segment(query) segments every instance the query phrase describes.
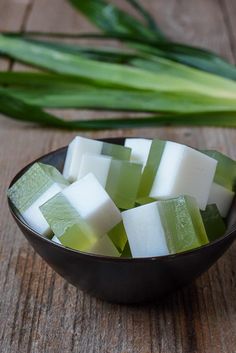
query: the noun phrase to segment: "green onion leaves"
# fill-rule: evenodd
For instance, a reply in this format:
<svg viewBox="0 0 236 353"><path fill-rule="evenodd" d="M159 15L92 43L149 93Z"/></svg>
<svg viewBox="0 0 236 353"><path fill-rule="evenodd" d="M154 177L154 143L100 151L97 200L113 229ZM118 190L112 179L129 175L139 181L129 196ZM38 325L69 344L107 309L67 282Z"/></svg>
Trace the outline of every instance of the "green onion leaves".
<svg viewBox="0 0 236 353"><path fill-rule="evenodd" d="M22 62L41 70L41 72L0 72L0 112L15 119L29 121L46 126L70 129L108 129L167 125L187 125L236 126L236 68L215 54L203 49L192 47L184 44L171 42L162 32L152 15L136 0L126 0L133 8L139 17L132 16L106 0L69 0L72 4L102 31L102 33L75 35L71 36L76 38L118 39L126 48L73 45L58 41L35 40L35 36L40 36L46 33L12 33L0 34L0 55ZM140 118L103 119L86 121L67 121L45 112L45 108L67 108L125 111L149 113ZM62 39L63 34L57 33L50 35Z"/></svg>

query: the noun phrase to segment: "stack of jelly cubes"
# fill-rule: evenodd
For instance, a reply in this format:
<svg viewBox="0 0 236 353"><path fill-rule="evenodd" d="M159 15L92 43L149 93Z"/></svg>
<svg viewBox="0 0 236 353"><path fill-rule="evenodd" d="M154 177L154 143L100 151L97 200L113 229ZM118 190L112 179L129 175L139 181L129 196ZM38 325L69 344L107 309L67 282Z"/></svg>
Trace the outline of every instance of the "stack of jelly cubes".
<svg viewBox="0 0 236 353"><path fill-rule="evenodd" d="M8 191L9 198L25 222L36 232L52 240L55 244L88 253L117 257L148 257L169 255L197 248L224 235L226 228L224 219L227 215L234 197L234 190L236 175L236 162L217 151L200 151L175 142L168 141L131 138L126 140L123 146L77 136L69 144L62 173L52 166L40 163L34 163Z"/></svg>

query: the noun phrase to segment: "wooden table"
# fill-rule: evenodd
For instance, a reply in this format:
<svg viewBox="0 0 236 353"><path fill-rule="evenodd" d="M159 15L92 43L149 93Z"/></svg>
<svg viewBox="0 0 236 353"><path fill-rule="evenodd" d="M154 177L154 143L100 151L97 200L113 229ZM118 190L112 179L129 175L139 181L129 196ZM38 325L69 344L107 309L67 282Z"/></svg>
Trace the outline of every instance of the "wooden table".
<svg viewBox="0 0 236 353"><path fill-rule="evenodd" d="M206 273L189 286L156 305L136 306L119 306L100 301L85 294L70 285L52 271L30 247L11 218L6 203L6 188L15 173L28 162L45 153L68 143L77 134L66 132L39 128L9 120L1 116L0 143L0 196L1 200L0 243L0 353L52 353L56 352L111 353L183 353L236 353L236 244ZM156 16L163 30L174 39L209 48L221 54L232 62L236 61L236 32L235 28L236 2L232 0L183 0L142 0ZM87 31L92 27L81 17L64 0L0 0L0 30L37 30L69 32ZM95 133L88 132L82 134L90 137L137 136L157 137L179 141L197 147L217 149L236 159L236 131L228 129L202 128L158 128L123 131L103 131ZM105 116L85 111L80 113L70 112L66 114L71 118L78 117L82 119L91 116ZM0 64L0 69L23 69L22 65L2 60ZM123 1L116 1L123 6Z"/></svg>

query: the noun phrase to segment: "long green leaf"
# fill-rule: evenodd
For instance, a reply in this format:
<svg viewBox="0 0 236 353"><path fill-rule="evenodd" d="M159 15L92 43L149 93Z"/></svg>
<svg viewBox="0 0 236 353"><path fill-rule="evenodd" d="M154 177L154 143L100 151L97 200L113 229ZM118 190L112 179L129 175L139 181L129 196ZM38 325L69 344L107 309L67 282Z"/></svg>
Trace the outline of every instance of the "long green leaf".
<svg viewBox="0 0 236 353"><path fill-rule="evenodd" d="M141 22L137 20L132 16L121 10L114 5L104 0L69 0L71 4L81 11L88 19L105 32L122 34L134 36L140 36L144 39L156 39L154 38L164 39L160 32L154 32L147 27Z"/></svg>
<svg viewBox="0 0 236 353"><path fill-rule="evenodd" d="M40 32L7 32L6 35L10 36L28 38L45 36L55 38L98 39L108 40L113 39L117 39L127 44L133 48L138 49L140 53L146 53L169 59L189 66L233 80L236 80L236 67L218 55L205 49L195 47L179 43L175 43L170 41L153 41L143 40L139 37L131 37L127 35L115 34L106 34L90 33L80 34L78 33L72 34Z"/></svg>
<svg viewBox="0 0 236 353"><path fill-rule="evenodd" d="M93 81L96 81L112 85L137 89L158 90L163 89L164 85L167 91L170 87L166 84L166 80L162 80L162 82L151 73L138 69L115 64L104 63L98 62L83 58L78 55L68 54L61 51L49 48L39 43L28 42L19 38L13 38L0 35L0 52L11 57L32 65L56 72L75 76Z"/></svg>
<svg viewBox="0 0 236 353"><path fill-rule="evenodd" d="M168 75L172 77L180 78L188 80L192 80L200 85L207 85L208 89L211 87L216 87L220 84L219 77L215 75L211 74L177 63L165 58L158 57L152 56L148 56L147 59L137 58L131 59L129 63L137 67L149 71L157 73L159 76L165 74L163 75ZM230 80L221 80L221 82L225 88L234 90L235 83Z"/></svg>
<svg viewBox="0 0 236 353"><path fill-rule="evenodd" d="M169 125L193 125L200 126L202 125L215 126L236 127L236 112L228 113L220 113L208 114L210 113L177 115L161 116L123 119L125 118L113 119L104 119L80 121L66 121L43 111L39 108L25 103L0 89L0 113L1 113L13 119L35 123L43 126L74 130L79 129L81 130L86 129L100 130L101 129L135 128Z"/></svg>
<svg viewBox="0 0 236 353"><path fill-rule="evenodd" d="M190 72L195 70L189 68L189 75L188 80L178 75L173 76L167 72L151 73L147 71L122 65L98 62L93 60L86 59L77 55L69 54L53 49L46 47L39 43L35 43L25 41L19 38L13 38L0 35L0 52L11 57L42 68L53 71L78 77L92 81L117 87L126 87L132 89L145 90L149 90L161 92L193 92L221 98L236 98L236 85L233 81L214 76L206 73L206 80L204 84L194 81L191 76ZM214 80L214 85L211 84Z"/></svg>
<svg viewBox="0 0 236 353"><path fill-rule="evenodd" d="M26 38L27 41L34 43L39 44L47 48L55 49L61 52L71 54L77 54L83 57L91 59L105 62L118 63L127 63L131 60L137 57L137 55L134 51L128 50L125 51L117 48L112 47L88 47L79 45L56 42L41 41L37 40L36 42L32 39Z"/></svg>
<svg viewBox="0 0 236 353"><path fill-rule="evenodd" d="M47 126L62 128L64 127L64 122L60 119L50 114L45 112L39 108L25 103L21 100L11 96L2 89L0 89L0 113L1 113L11 118L22 121L35 122L42 125Z"/></svg>
<svg viewBox="0 0 236 353"><path fill-rule="evenodd" d="M11 73L9 78L5 75L0 73L0 85L5 85L11 83L11 86L6 87L4 91L18 98L29 104L49 108L77 108L128 111L157 112L186 113L193 112L234 111L236 108L236 104L235 100L221 100L200 95L190 94L181 94L134 91L126 90L112 89L77 83L70 81L65 81L66 77L59 80L58 75L53 75L18 73Z"/></svg>
<svg viewBox="0 0 236 353"><path fill-rule="evenodd" d="M150 44L144 44L136 42L129 42L130 46L138 50L142 53L153 55L160 57L166 58L180 63L186 65L224 77L232 80L236 80L236 67L225 60L216 54L211 52L207 50L178 43L168 42L166 41L165 43L161 42Z"/></svg>

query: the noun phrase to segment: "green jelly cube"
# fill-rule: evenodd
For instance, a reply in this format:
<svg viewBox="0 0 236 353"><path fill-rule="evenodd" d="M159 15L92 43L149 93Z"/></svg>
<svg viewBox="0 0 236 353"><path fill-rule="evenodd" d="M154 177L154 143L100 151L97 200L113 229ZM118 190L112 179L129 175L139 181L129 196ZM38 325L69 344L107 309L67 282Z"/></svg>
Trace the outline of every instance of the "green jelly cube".
<svg viewBox="0 0 236 353"><path fill-rule="evenodd" d="M227 156L217 151L213 150L204 150L202 152L213 158L218 161L218 162L215 175L214 182L221 185L226 188L233 191L235 190L236 176L236 161L233 160Z"/></svg>
<svg viewBox="0 0 236 353"><path fill-rule="evenodd" d="M135 201L137 197L138 190L140 183L142 172L142 164L133 163L126 161L112 160L110 166L105 188L107 192L117 206L121 209L127 209L132 207L135 205Z"/></svg>
<svg viewBox="0 0 236 353"><path fill-rule="evenodd" d="M128 240L127 241L123 250L120 257L125 258L132 258L132 255Z"/></svg>
<svg viewBox="0 0 236 353"><path fill-rule="evenodd" d="M83 219L78 213L76 209L70 204L64 196L60 193L41 206L40 209L47 221L56 237L62 245L77 250L97 254L111 256L120 256L120 253L106 234L102 236L98 236L88 222Z"/></svg>
<svg viewBox="0 0 236 353"><path fill-rule="evenodd" d="M41 211L51 228L53 232L63 245L76 249L83 251L89 251L91 247L95 244L98 238L93 230L86 221L81 218L76 210L71 205L61 193L55 196L39 208Z"/></svg>
<svg viewBox="0 0 236 353"><path fill-rule="evenodd" d="M138 194L138 198L137 200L142 202L142 199L146 199L149 195L156 175L161 159L165 146L166 142L158 139L154 139L152 142L147 162L145 166L143 171L139 189Z"/></svg>
<svg viewBox="0 0 236 353"><path fill-rule="evenodd" d="M39 207L52 197L61 191L69 184L62 176L57 169L49 165L38 163L34 163L8 191L8 196L12 202L19 211L22 217L29 226L35 231L44 236L50 236L51 232L50 227L40 211Z"/></svg>
<svg viewBox="0 0 236 353"><path fill-rule="evenodd" d="M158 200L150 197L144 197L146 198L139 199L137 200L135 205L138 207L138 206L145 205L156 201Z"/></svg>
<svg viewBox="0 0 236 353"><path fill-rule="evenodd" d="M111 240L116 247L120 253L122 253L124 249L127 242L127 237L126 232L124 228L123 222L119 222L110 232L109 230L108 235Z"/></svg>
<svg viewBox="0 0 236 353"><path fill-rule="evenodd" d="M159 213L161 218L162 225L164 229L165 236L170 253L177 253L193 249L209 243L202 219L200 212L195 199L189 196L180 196L180 197L173 199L162 201L157 201Z"/></svg>
<svg viewBox="0 0 236 353"><path fill-rule="evenodd" d="M65 234L58 239L55 235L52 240L60 244L72 249L87 252L92 254L110 256L120 257L120 254L112 242L106 234L95 242L85 243L84 242L84 246L81 246L81 239L80 241L78 235L79 230L74 226L67 228Z"/></svg>
<svg viewBox="0 0 236 353"><path fill-rule="evenodd" d="M106 234L98 240L90 250L90 254L91 253L99 255L109 256L116 257L120 257L120 253L114 245L113 243L107 235Z"/></svg>
<svg viewBox="0 0 236 353"><path fill-rule="evenodd" d="M120 160L129 161L130 159L131 154L131 150L130 148L119 145L104 142L102 148L101 154L104 155L110 156L115 159Z"/></svg>
<svg viewBox="0 0 236 353"><path fill-rule="evenodd" d="M17 209L21 212L23 212L29 208L35 201L55 183L65 186L69 185L68 183L60 173L57 169L52 166L41 163L34 163L12 186L8 191L8 196Z"/></svg>
<svg viewBox="0 0 236 353"><path fill-rule="evenodd" d="M63 245L74 249L77 250L88 252L90 252L92 248L96 243L98 239L91 228L84 220L80 219L79 219L76 224L73 225L69 227L65 230L64 234L59 237L56 233L56 235L59 239Z"/></svg>
<svg viewBox="0 0 236 353"><path fill-rule="evenodd" d="M226 231L226 226L224 221L220 214L219 210L215 204L207 205L207 206L205 211L201 211L201 214L206 231L209 241L213 241L224 235Z"/></svg>
<svg viewBox="0 0 236 353"><path fill-rule="evenodd" d="M87 248L84 251L94 254L99 255L111 256L116 257L120 257L120 254L112 242L108 237L107 235L104 235L93 244L89 248L89 252ZM73 226L67 229L68 238L61 237L60 239L55 236L51 240L61 245L63 245L72 249L82 251L81 249L81 245L82 244L78 243L78 247L76 247L78 236L75 232L76 232L76 230L72 230ZM74 241L72 241L73 235L74 233L75 235ZM69 236L71 231L71 233L72 237Z"/></svg>

